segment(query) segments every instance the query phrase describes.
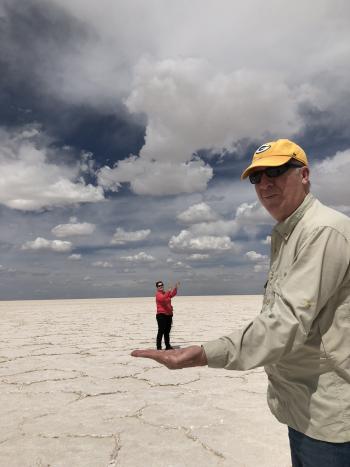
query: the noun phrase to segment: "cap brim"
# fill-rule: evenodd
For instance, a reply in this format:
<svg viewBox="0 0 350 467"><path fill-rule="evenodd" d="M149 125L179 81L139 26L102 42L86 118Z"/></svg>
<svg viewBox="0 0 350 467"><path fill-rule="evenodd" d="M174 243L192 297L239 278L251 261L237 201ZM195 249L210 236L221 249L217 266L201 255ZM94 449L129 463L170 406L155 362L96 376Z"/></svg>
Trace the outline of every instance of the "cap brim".
<svg viewBox="0 0 350 467"><path fill-rule="evenodd" d="M286 163L291 159L292 159L292 156L272 156L268 157L263 157L255 161L249 166L248 166L242 174L241 177L242 180L248 177L251 172L256 168L261 167L273 167L282 165Z"/></svg>

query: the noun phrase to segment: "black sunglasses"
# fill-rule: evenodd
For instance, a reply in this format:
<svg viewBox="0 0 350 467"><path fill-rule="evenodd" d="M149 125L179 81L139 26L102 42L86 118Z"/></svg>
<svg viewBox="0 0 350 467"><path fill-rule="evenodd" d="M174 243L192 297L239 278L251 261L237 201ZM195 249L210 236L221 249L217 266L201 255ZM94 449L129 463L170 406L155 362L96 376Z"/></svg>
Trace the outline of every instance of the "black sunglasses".
<svg viewBox="0 0 350 467"><path fill-rule="evenodd" d="M282 175L287 172L290 168L299 168L303 166L302 164L298 163L290 162L288 162L284 164L279 166L273 167L267 167L266 169L257 171L254 172L249 175L249 179L252 184L259 184L261 180L263 174L265 174L267 177L272 178L278 177Z"/></svg>

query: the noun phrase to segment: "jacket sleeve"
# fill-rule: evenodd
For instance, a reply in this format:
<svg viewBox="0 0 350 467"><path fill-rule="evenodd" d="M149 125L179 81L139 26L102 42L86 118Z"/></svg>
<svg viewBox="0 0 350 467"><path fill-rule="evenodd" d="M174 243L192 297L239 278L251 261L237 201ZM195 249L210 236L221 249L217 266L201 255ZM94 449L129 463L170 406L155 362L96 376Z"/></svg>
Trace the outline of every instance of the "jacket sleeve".
<svg viewBox="0 0 350 467"><path fill-rule="evenodd" d="M177 294L177 288L173 288L175 289L169 290L164 294L164 298L165 296L167 300L172 298L173 297Z"/></svg>
<svg viewBox="0 0 350 467"><path fill-rule="evenodd" d="M350 246L346 238L340 233L329 227L317 228L301 248L291 267L285 277L281 278L272 285L270 305L265 306L260 314L242 330L237 330L228 335L207 343L203 345L208 361L208 366L213 367L240 370L245 370L277 362L284 356L294 351L304 344L314 320L330 298L337 290L342 282L349 267L350 259Z"/></svg>

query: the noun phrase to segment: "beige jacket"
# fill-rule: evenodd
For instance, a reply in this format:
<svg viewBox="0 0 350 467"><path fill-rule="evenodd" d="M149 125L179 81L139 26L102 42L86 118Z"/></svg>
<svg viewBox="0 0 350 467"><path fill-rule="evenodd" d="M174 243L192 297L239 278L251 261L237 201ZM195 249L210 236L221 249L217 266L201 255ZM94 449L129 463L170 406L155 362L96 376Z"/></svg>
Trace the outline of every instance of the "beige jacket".
<svg viewBox="0 0 350 467"><path fill-rule="evenodd" d="M289 218L275 226L272 233L270 270L261 313L244 329L203 345L210 367L243 370L264 366L268 377L268 403L272 412L279 421L313 438L333 442L350 442L350 218L323 205L310 194Z"/></svg>

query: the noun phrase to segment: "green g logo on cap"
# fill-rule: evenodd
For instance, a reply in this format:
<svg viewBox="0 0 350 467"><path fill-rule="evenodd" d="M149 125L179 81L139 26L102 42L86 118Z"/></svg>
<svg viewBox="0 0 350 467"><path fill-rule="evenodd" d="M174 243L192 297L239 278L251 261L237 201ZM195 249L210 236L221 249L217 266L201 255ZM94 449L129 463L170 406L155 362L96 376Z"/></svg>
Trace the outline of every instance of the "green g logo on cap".
<svg viewBox="0 0 350 467"><path fill-rule="evenodd" d="M271 145L267 144L265 144L261 145L256 151L255 154L259 154L269 149L270 147L271 149Z"/></svg>

